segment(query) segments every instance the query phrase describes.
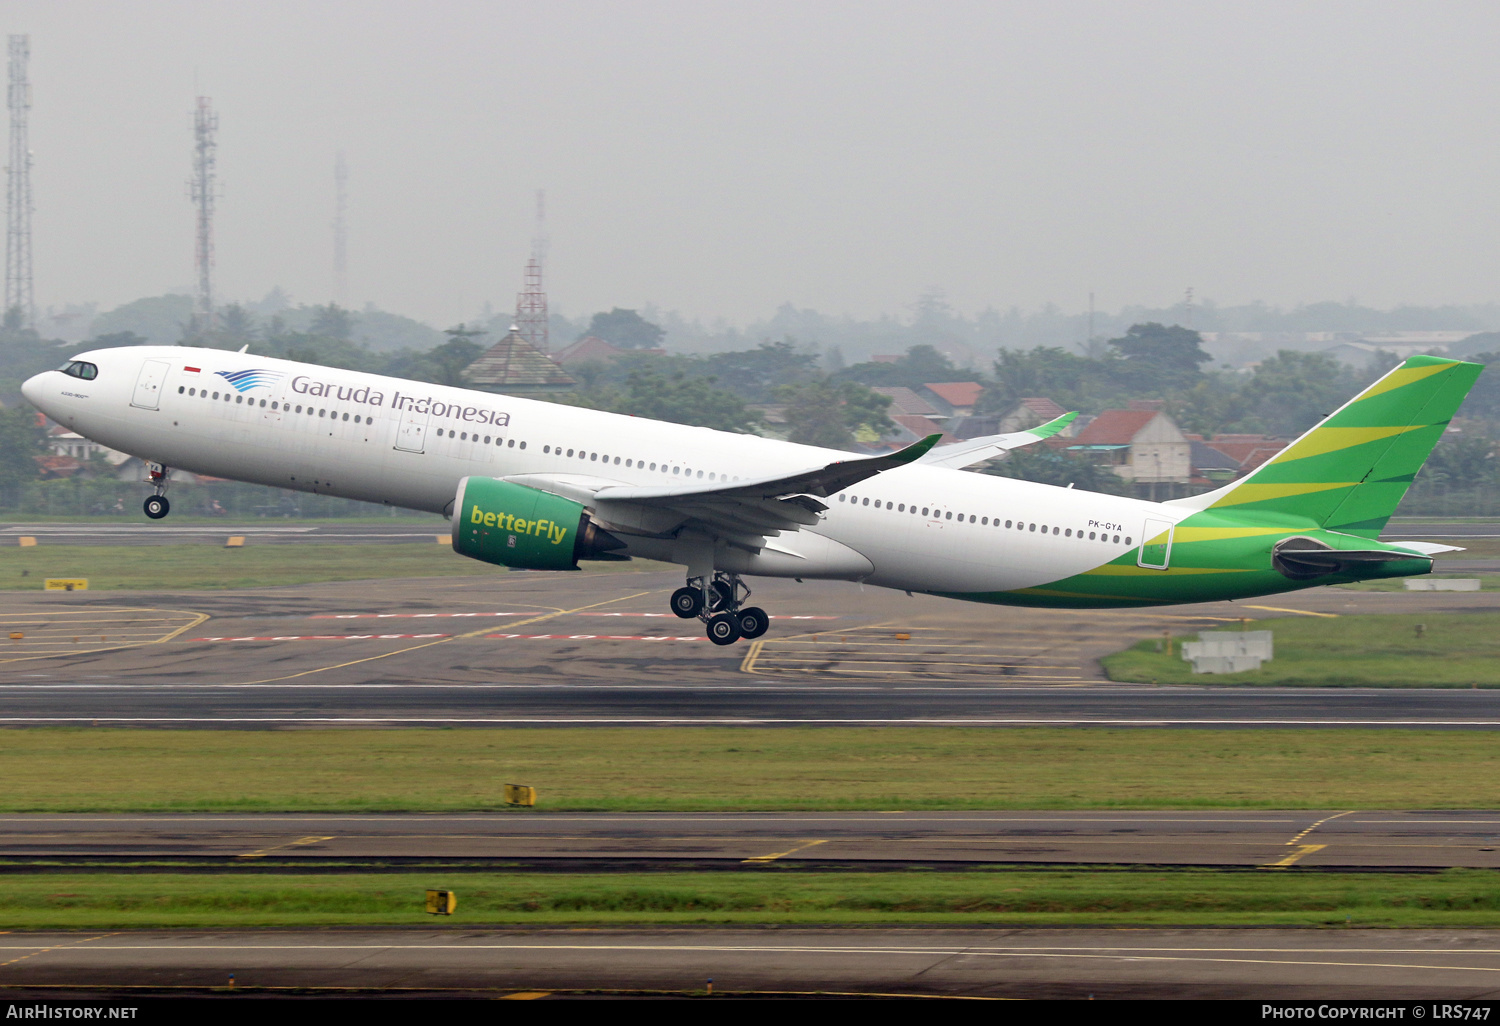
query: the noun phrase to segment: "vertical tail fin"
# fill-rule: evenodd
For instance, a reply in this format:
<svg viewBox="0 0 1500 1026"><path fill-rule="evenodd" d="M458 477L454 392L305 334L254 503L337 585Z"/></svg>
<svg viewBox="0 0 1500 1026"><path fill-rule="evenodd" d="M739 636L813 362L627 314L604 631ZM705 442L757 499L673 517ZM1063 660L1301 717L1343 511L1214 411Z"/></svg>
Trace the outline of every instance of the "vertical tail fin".
<svg viewBox="0 0 1500 1026"><path fill-rule="evenodd" d="M1480 373L1484 365L1416 355L1405 361L1245 478L1213 492L1176 501L1173 505L1288 515L1307 519L1324 528L1376 539Z"/></svg>

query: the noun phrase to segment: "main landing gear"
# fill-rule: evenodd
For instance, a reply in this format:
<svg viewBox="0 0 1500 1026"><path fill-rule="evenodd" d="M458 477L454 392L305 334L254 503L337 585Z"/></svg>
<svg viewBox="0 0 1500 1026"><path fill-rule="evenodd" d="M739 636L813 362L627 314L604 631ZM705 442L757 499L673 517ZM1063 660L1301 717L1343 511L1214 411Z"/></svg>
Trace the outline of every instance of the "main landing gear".
<svg viewBox="0 0 1500 1026"><path fill-rule="evenodd" d="M170 473L170 469L158 463L148 463L148 478L155 488L155 494L147 498L143 504L143 510L146 516L154 520L166 517L170 510L170 504L165 494Z"/></svg>
<svg viewBox="0 0 1500 1026"><path fill-rule="evenodd" d="M727 646L742 638L755 639L765 634L769 626L769 615L760 607L743 607L743 602L750 597L751 591L736 574L715 572L711 581L702 577L690 578L686 586L675 591L670 598L671 609L679 617L686 619L697 618L705 622L707 638L716 645Z"/></svg>

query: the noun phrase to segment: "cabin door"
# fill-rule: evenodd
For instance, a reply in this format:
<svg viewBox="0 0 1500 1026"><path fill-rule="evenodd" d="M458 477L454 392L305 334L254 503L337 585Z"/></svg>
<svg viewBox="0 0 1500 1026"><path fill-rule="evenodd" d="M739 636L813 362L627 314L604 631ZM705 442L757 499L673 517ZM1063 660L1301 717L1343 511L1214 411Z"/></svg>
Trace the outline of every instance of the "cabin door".
<svg viewBox="0 0 1500 1026"><path fill-rule="evenodd" d="M395 448L411 452L422 453L425 448L425 438L430 414L426 412L403 411L396 442Z"/></svg>
<svg viewBox="0 0 1500 1026"><path fill-rule="evenodd" d="M1164 570L1168 569L1174 526L1172 522L1155 518L1148 518L1145 523L1138 555L1138 566L1145 568Z"/></svg>
<svg viewBox="0 0 1500 1026"><path fill-rule="evenodd" d="M162 360L149 359L144 362L137 381L131 405L141 408L154 410L159 409L160 391L163 382L170 368L170 362Z"/></svg>

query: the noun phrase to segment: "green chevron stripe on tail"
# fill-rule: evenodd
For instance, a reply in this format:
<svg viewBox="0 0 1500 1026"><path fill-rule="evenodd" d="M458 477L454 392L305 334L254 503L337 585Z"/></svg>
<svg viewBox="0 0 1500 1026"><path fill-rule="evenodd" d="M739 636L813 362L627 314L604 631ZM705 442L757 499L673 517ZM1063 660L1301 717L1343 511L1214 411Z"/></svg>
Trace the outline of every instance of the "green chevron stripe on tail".
<svg viewBox="0 0 1500 1026"><path fill-rule="evenodd" d="M1484 365L1427 356L1415 356L1406 360L1240 482L1181 503L1222 512L1259 513L1296 518L1332 530L1376 539L1479 375Z"/></svg>

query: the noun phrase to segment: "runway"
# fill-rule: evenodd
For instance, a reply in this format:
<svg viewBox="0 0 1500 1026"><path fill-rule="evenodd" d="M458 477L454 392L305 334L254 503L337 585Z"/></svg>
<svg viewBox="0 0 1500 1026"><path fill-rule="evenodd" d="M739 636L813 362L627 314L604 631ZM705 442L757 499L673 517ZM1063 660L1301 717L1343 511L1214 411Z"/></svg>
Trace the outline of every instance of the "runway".
<svg viewBox="0 0 1500 1026"><path fill-rule="evenodd" d="M44 932L0 937L0 986L11 1000L58 995L43 988L73 987L125 997L134 991L175 993L223 989L233 973L236 989L251 995L279 989L357 988L369 991L544 998L560 992L702 995L711 979L714 995L814 993L1015 998L1226 998L1268 1000L1395 1000L1488 1001L1500 976L1500 932L1472 930L1373 930L819 929L500 930L468 927L450 930Z"/></svg>
<svg viewBox="0 0 1500 1026"><path fill-rule="evenodd" d="M1000 865L1094 865L1429 869L1457 867L1500 868L1500 813L1489 811L1217 811L1029 812L674 813L584 814L521 812L440 815L216 814L185 815L88 814L0 816L0 859L53 864L115 864L133 860L244 867L464 865L480 868L497 865L566 870L753 869L771 864L802 869L965 868Z"/></svg>
<svg viewBox="0 0 1500 1026"><path fill-rule="evenodd" d="M698 622L679 620L663 610L677 575L651 572L548 574L498 572L493 578L397 580L180 594L11 592L0 594L0 628L12 636L0 652L0 725L69 724L253 727L301 725L908 724L1236 727L1420 727L1491 730L1500 727L1500 690L1231 688L1112 684L1096 660L1140 640L1276 617L1500 609L1498 593L1381 593L1321 589L1259 601L1133 610L1068 611L985 606L830 582L757 581L755 601L772 611L772 631L758 642L719 649L701 636Z"/></svg>

